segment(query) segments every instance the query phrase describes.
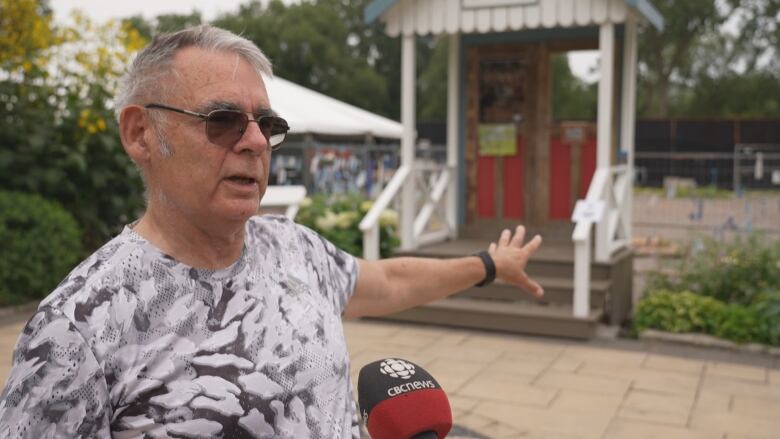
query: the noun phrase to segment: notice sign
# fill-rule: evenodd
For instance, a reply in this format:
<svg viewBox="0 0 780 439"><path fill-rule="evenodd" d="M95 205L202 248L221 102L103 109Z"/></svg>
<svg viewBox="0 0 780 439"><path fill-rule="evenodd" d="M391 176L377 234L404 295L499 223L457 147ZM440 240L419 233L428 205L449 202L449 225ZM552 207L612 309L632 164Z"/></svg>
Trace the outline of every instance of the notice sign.
<svg viewBox="0 0 780 439"><path fill-rule="evenodd" d="M578 222L582 221L596 223L600 221L603 216L605 208L605 203L602 201L577 200L572 216L572 222Z"/></svg>
<svg viewBox="0 0 780 439"><path fill-rule="evenodd" d="M479 152L480 156L511 156L516 155L517 151L517 140L516 142L517 130L515 124L510 123L508 124L479 124L478 128L479 142Z"/></svg>

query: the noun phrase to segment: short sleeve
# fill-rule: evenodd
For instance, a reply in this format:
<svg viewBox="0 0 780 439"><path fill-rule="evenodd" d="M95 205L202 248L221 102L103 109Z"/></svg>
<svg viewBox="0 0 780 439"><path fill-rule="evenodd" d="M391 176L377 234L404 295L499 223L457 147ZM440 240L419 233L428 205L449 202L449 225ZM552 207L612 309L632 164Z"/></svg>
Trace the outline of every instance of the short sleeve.
<svg viewBox="0 0 780 439"><path fill-rule="evenodd" d="M319 284L319 289L331 299L332 303L339 314L343 313L354 291L359 273L359 269L356 258L348 253L338 248L332 243L312 230L304 226L295 224L299 236L303 247L303 253L312 269Z"/></svg>
<svg viewBox="0 0 780 439"><path fill-rule="evenodd" d="M80 438L110 437L110 410L107 384L102 369L81 334L69 319L58 310L44 307L29 320L18 341L13 356L13 365L7 382L0 396L0 438L42 438L57 437Z"/></svg>

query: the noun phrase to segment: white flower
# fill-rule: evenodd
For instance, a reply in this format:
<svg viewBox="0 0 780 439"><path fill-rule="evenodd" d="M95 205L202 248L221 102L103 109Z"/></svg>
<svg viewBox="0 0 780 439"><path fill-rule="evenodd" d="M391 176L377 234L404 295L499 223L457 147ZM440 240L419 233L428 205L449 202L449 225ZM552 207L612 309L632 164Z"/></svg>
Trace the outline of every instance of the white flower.
<svg viewBox="0 0 780 439"><path fill-rule="evenodd" d="M358 216L357 212L349 211L346 212L342 212L336 215L335 223L336 227L343 229L350 228L354 223Z"/></svg>
<svg viewBox="0 0 780 439"><path fill-rule="evenodd" d="M384 227L388 226L397 227L399 222L399 217L397 212L391 209L386 209L380 214L379 221L380 225Z"/></svg>
<svg viewBox="0 0 780 439"><path fill-rule="evenodd" d="M336 225L338 220L338 216L331 211L326 209L324 216L316 219L315 222L316 225L319 229L328 231L333 229Z"/></svg>

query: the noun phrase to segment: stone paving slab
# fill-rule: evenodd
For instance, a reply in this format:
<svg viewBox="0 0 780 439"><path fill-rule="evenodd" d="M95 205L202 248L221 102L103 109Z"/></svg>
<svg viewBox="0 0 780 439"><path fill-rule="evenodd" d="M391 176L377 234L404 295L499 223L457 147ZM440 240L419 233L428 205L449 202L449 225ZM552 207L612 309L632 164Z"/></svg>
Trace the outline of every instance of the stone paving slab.
<svg viewBox="0 0 780 439"><path fill-rule="evenodd" d="M386 357L406 358L427 368L448 392L457 428L452 438L547 439L767 439L780 437L780 369L772 362L674 349L663 351L621 341L574 342L550 338L530 337L428 326L361 320L345 322L353 379L364 364ZM4 383L9 371L12 350L25 321L19 316L1 316L0 321L0 382Z"/></svg>

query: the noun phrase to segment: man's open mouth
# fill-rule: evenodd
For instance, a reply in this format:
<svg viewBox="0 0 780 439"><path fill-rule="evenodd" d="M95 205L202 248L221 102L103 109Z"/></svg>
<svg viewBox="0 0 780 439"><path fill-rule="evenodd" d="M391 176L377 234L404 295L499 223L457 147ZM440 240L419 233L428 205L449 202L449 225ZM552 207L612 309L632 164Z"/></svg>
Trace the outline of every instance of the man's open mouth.
<svg viewBox="0 0 780 439"><path fill-rule="evenodd" d="M233 176L226 178L229 180L236 183L246 185L254 184L256 181L254 178L241 176Z"/></svg>

